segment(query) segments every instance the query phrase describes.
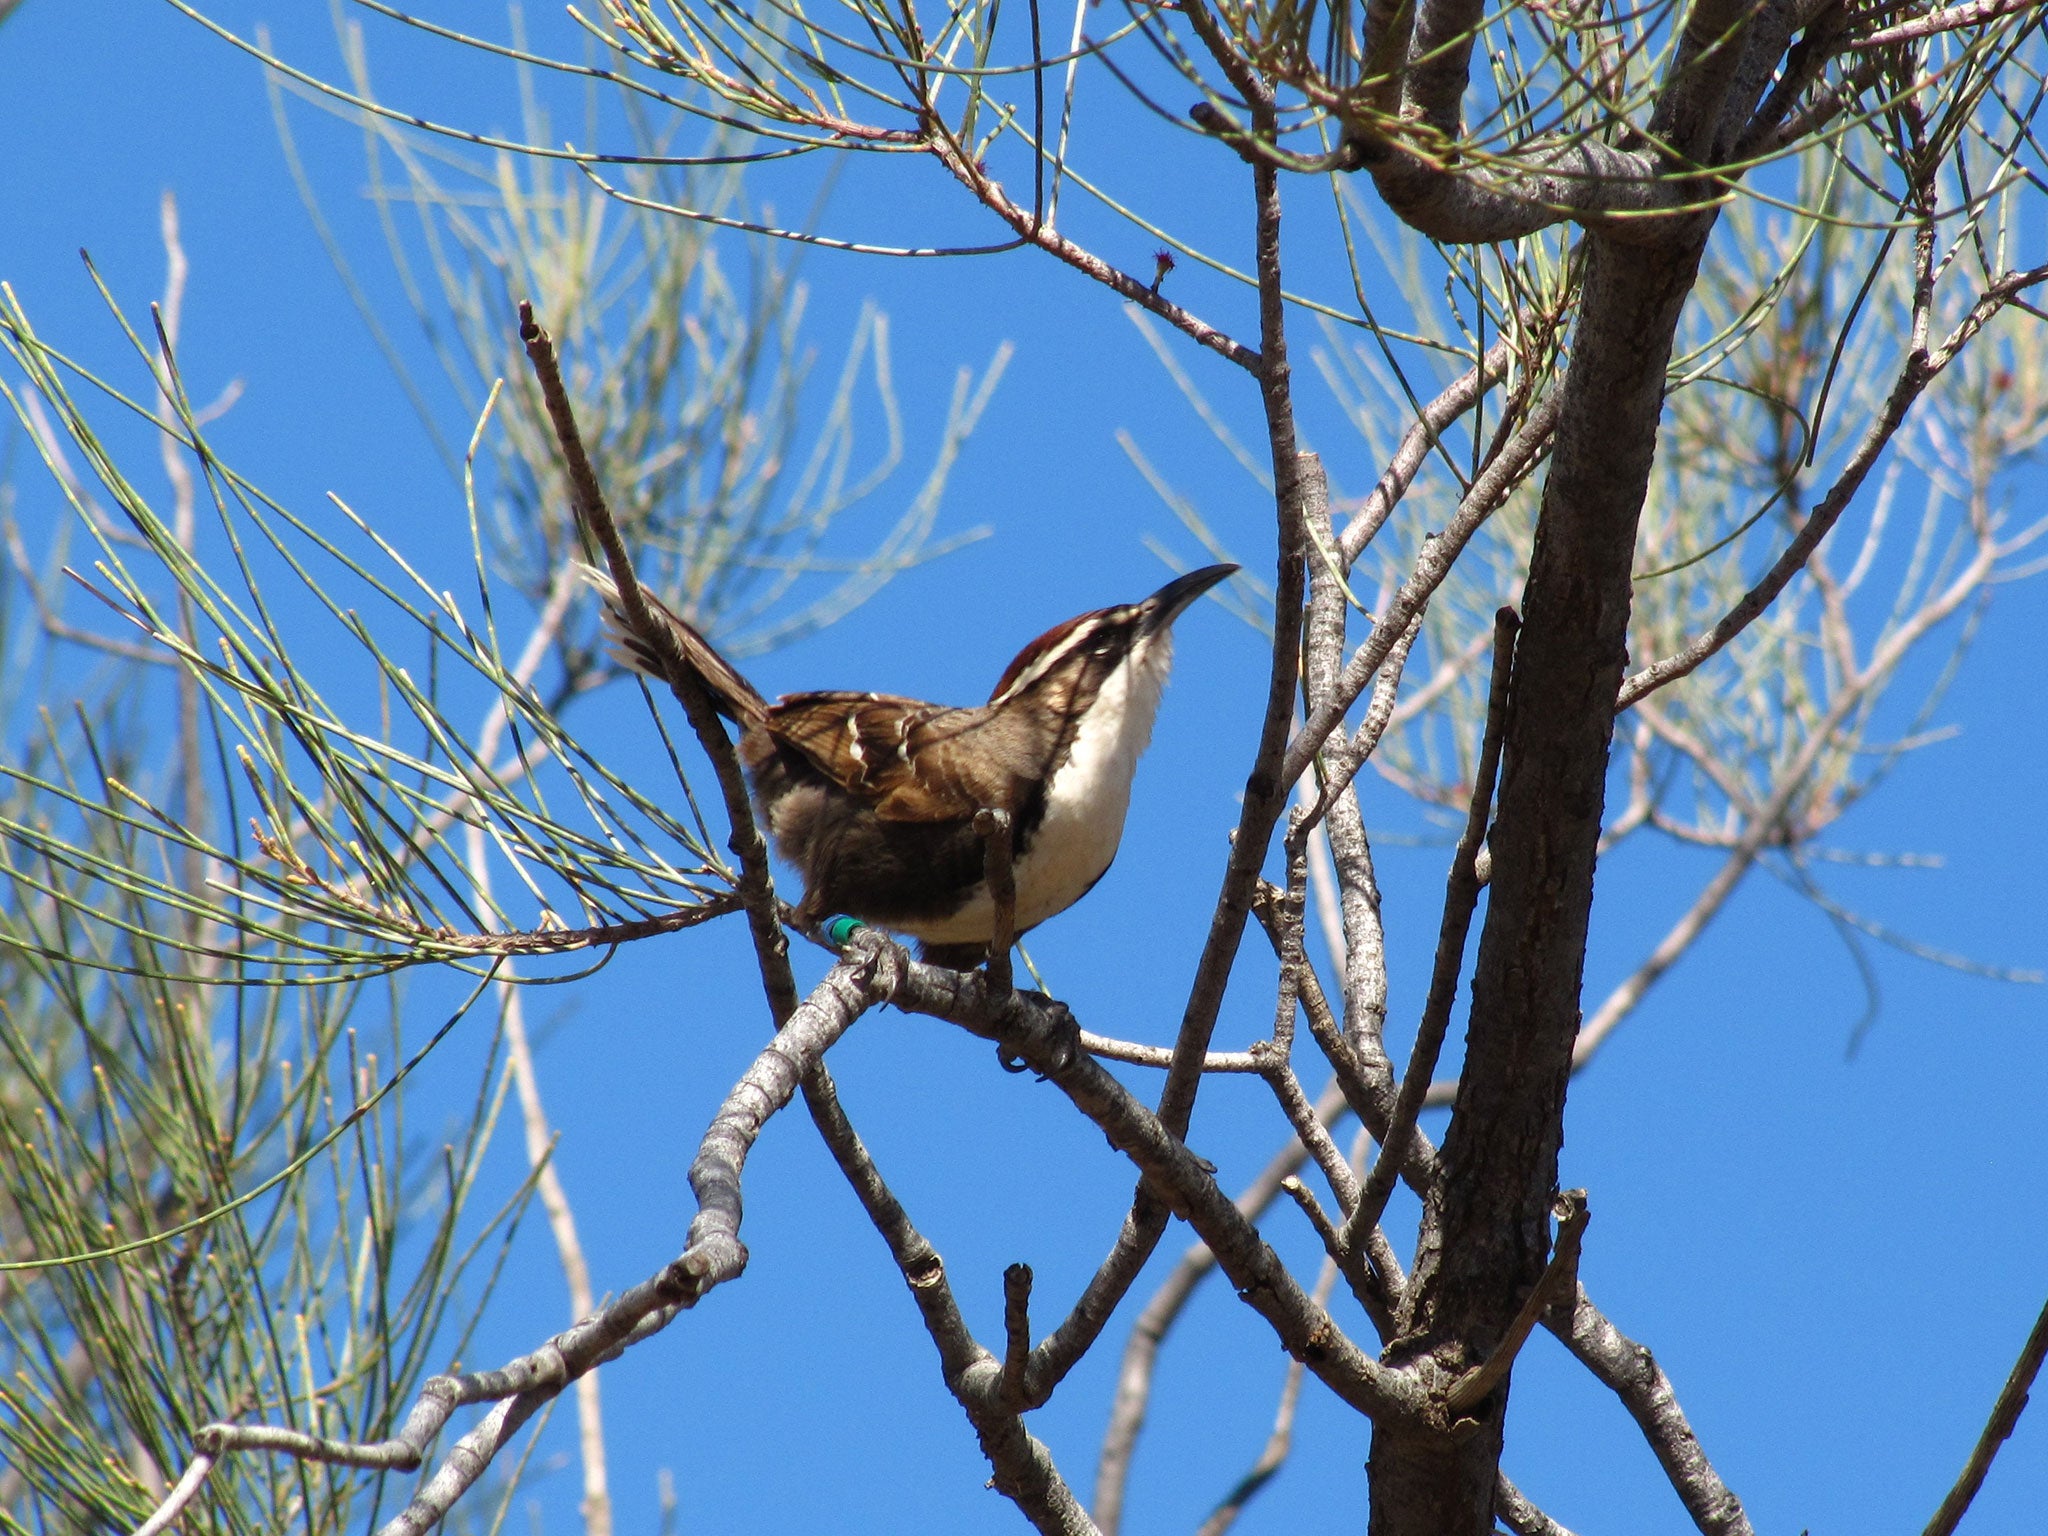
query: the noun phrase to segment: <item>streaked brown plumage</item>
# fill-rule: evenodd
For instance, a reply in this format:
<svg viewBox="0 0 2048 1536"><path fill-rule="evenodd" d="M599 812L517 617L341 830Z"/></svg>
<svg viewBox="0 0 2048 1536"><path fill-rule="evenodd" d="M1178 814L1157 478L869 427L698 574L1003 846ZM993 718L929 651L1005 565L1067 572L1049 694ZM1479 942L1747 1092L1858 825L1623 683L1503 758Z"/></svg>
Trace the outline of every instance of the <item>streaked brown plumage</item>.
<svg viewBox="0 0 2048 1536"><path fill-rule="evenodd" d="M687 622L649 598L721 712L741 728L739 754L776 848L806 881L799 913L813 923L838 912L917 937L927 960L963 968L984 959L994 926L974 814L985 807L1012 815L1018 935L1072 904L1107 870L1120 838L1133 770L1146 742L1171 662L1171 624L1197 597L1238 568L1221 564L1181 576L1141 602L1082 614L1038 636L1012 661L983 706L953 707L875 693L832 691L791 694L771 704ZM588 567L585 575L604 597L615 652L625 664L658 680L663 676L659 659L625 629L610 578Z"/></svg>

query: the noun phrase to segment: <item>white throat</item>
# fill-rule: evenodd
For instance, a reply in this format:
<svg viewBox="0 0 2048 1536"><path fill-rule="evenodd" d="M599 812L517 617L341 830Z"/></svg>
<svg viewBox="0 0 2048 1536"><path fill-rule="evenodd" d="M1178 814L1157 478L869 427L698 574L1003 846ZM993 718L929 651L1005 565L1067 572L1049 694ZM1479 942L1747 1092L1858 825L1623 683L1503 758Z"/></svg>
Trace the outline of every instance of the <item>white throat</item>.
<svg viewBox="0 0 2048 1536"><path fill-rule="evenodd" d="M1021 933L1072 905L1106 872L1118 851L1137 761L1148 745L1171 665L1171 632L1163 629L1137 647L1105 680L1094 704L1083 716L1067 757L1049 780L1043 817L1015 869L1017 930ZM968 943L988 940L993 924L992 904L983 888L951 916L909 929L918 937L933 943Z"/></svg>

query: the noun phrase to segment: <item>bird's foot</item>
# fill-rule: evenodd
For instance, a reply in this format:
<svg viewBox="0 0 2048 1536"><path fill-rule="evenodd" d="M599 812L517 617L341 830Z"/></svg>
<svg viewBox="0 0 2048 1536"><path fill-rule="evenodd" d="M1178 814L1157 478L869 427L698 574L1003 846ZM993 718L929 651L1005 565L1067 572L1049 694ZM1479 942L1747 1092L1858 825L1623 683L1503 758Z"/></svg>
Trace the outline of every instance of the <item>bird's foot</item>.
<svg viewBox="0 0 2048 1536"><path fill-rule="evenodd" d="M1015 996L1028 1007L1030 1017L1029 1040L1023 1053L1000 1045L997 1058L1004 1070L1016 1073L1034 1069L1042 1081L1073 1066L1084 1054L1080 1039L1080 1026L1066 1004L1041 992L1021 992Z"/></svg>

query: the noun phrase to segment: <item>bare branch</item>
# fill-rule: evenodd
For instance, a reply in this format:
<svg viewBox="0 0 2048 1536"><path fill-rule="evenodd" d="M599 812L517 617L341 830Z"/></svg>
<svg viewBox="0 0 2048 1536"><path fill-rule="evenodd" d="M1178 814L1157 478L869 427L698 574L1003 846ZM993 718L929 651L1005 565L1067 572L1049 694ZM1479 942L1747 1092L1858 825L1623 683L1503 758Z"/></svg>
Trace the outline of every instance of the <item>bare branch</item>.
<svg viewBox="0 0 2048 1536"><path fill-rule="evenodd" d="M1850 51L1868 51L1982 23L2032 8L2039 0L1969 0L1965 3L1947 8L1872 33L1843 45Z"/></svg>
<svg viewBox="0 0 2048 1536"><path fill-rule="evenodd" d="M701 1208L691 1225L684 1260L700 1254L692 1271L706 1276L706 1287L736 1275L745 1264L745 1251L738 1239L741 1210L741 1176L746 1156L765 1121L791 1100L799 1083L866 1008L893 990L892 967L901 953L871 933L856 934L843 957L783 1025L729 1095L706 1132L688 1176Z"/></svg>
<svg viewBox="0 0 2048 1536"><path fill-rule="evenodd" d="M1430 987L1409 1062L1379 1155L1346 1231L1349 1242L1378 1222L1397 1175L1408 1158L1408 1143L1449 1024L1471 921L1481 887L1476 872L1477 855L1486 836L1509 708L1515 640L1521 621L1511 608L1503 607L1495 615L1493 665L1484 731L1467 817L1450 871Z"/></svg>
<svg viewBox="0 0 2048 1536"><path fill-rule="evenodd" d="M1363 553L1407 491L1442 434L1455 420L1473 407L1485 391L1504 379L1513 354L1509 338L1504 337L1485 353L1481 363L1467 370L1424 406L1409 427L1374 488L1344 528L1338 542L1348 569Z"/></svg>
<svg viewBox="0 0 2048 1536"><path fill-rule="evenodd" d="M1290 745L1281 770L1288 783L1298 778L1445 578L1474 533L1530 471L1546 449L1562 405L1561 391L1553 389L1533 408L1519 430L1481 474L1461 502L1459 511L1442 532L1426 540L1410 575L1369 636L1346 665L1328 697L1318 703Z"/></svg>
<svg viewBox="0 0 2048 1536"><path fill-rule="evenodd" d="M133 1536L161 1536L171 1529L218 1463L218 1456L203 1452L194 1457L178 1481L168 1492L155 1511L134 1531Z"/></svg>
<svg viewBox="0 0 2048 1536"><path fill-rule="evenodd" d="M1497 1479L1494 1510L1496 1517L1518 1536L1573 1536L1569 1530L1556 1522L1526 1498L1505 1475L1501 1474Z"/></svg>
<svg viewBox="0 0 2048 1536"><path fill-rule="evenodd" d="M1274 1093L1289 1125L1324 1175L1342 1210L1351 1210L1358 1201L1358 1182L1342 1153L1316 1115L1291 1068L1273 1050L1262 1043L1259 1053L1267 1057L1268 1065L1264 1077Z"/></svg>
<svg viewBox="0 0 2048 1536"><path fill-rule="evenodd" d="M1255 243L1259 286L1261 351L1258 376L1273 467L1277 546L1271 658L1266 701L1256 753L1246 781L1239 820L1223 882L1175 1044L1175 1060L1159 1099L1160 1122L1175 1137L1186 1133L1200 1076L1199 1064L1206 1053L1274 826L1304 765L1284 767L1298 674L1305 596L1303 503L1314 491L1314 469L1297 449L1280 254L1281 197L1276 169L1262 161L1253 165L1256 211Z"/></svg>
<svg viewBox="0 0 2048 1536"><path fill-rule="evenodd" d="M1199 1241L1185 1251L1134 1321L1119 1367L1117 1384L1098 1460L1093 1512L1105 1536L1114 1536L1119 1529L1130 1464L1145 1418L1159 1347L1200 1284L1216 1267L1215 1255ZM1299 1141L1288 1140L1255 1179L1234 1200L1246 1220L1257 1220L1308 1157ZM1334 1122L1346 1103L1334 1079L1320 1094L1315 1105L1316 1116L1325 1126Z"/></svg>
<svg viewBox="0 0 2048 1536"><path fill-rule="evenodd" d="M1293 1201L1316 1232L1327 1254L1334 1256L1339 1250L1337 1229L1311 1191L1298 1176L1291 1175L1281 1182L1281 1190Z"/></svg>
<svg viewBox="0 0 2048 1536"><path fill-rule="evenodd" d="M1026 1430L1019 1414L999 1396L1003 1367L971 1335L949 1283L942 1257L917 1229L879 1171L844 1111L829 1073L820 1062L812 1068L803 1083L806 1106L825 1143L902 1274L921 1319L938 1352L943 1378L973 1427L992 1468L992 1486L1012 1500L1037 1530L1050 1536L1096 1536L1096 1530L1058 1470L1047 1448ZM870 929L855 934L859 944L885 943ZM896 960L907 964L899 949Z"/></svg>
<svg viewBox="0 0 2048 1536"><path fill-rule="evenodd" d="M1641 1429L1671 1483L1703 1536L1754 1536L1739 1500L1715 1473L1676 1400L1674 1389L1648 1349L1623 1335L1602 1315L1579 1285L1569 1307L1551 1310L1544 1323L1604 1385L1614 1392Z"/></svg>
<svg viewBox="0 0 2048 1536"><path fill-rule="evenodd" d="M1484 22L1484 0L1417 0L1402 93L1403 114L1418 118L1449 143L1461 138L1463 123L1462 102L1469 83L1469 59Z"/></svg>
<svg viewBox="0 0 2048 1536"><path fill-rule="evenodd" d="M1676 653L1627 678L1620 691L1616 709L1626 709L1651 692L1696 669L1725 646L1767 610L1850 505L1871 468L1904 421L1909 410L1927 386L1996 313L2029 288L2048 279L2048 266L2008 273L1991 287L1937 349L1909 351L1882 410L1871 424L1835 482L1773 566L1715 626Z"/></svg>
<svg viewBox="0 0 2048 1536"><path fill-rule="evenodd" d="M1200 1234L1247 1303L1272 1326L1283 1347L1306 1364L1343 1401L1370 1417L1408 1418L1427 1412L1425 1393L1404 1371L1382 1365L1360 1350L1302 1288L1252 1224L1218 1186L1210 1169L1119 1083L1078 1048L1072 1015L1063 1007L1021 992L994 997L981 976L906 961L899 968L889 1000L904 1010L944 1019L998 1044L1052 1082L1135 1164L1149 1186Z"/></svg>
<svg viewBox="0 0 2048 1536"><path fill-rule="evenodd" d="M1478 1404L1505 1379L1524 1342L1563 1287L1576 1288L1578 1262L1583 1234L1590 1216L1584 1189L1562 1192L1553 1211L1561 1221L1554 1251L1543 1272L1505 1334L1485 1363L1457 1382L1445 1401L1452 1411L1465 1412Z"/></svg>
<svg viewBox="0 0 2048 1536"><path fill-rule="evenodd" d="M567 953L585 949L613 947L651 937L678 932L741 909L743 903L737 893L723 892L708 897L699 904L647 918L581 928L544 927L539 929L477 934L421 933L417 939L423 958L438 959L454 955L487 955L528 956Z"/></svg>
<svg viewBox="0 0 2048 1536"><path fill-rule="evenodd" d="M1783 30L1782 5L1759 4L1754 0L1691 0L1682 32L1666 72L1651 125L1651 135L1669 145L1676 154L1698 165L1713 155L1715 134L1722 121L1731 86L1743 62L1748 32L1768 18ZM1780 50L1770 49L1772 63Z"/></svg>
<svg viewBox="0 0 2048 1536"><path fill-rule="evenodd" d="M739 1275L747 1259L738 1237L742 1206L741 1176L748 1152L765 1122L794 1096L797 1085L852 1023L893 987L889 969L902 959L901 952L873 936L859 940L801 1005L732 1089L704 1135L689 1178L700 1205L681 1255L659 1272L537 1349L497 1370L432 1378L426 1383L398 1435L380 1442L347 1443L268 1425L209 1424L194 1434L199 1453L216 1458L232 1449L276 1450L300 1459L376 1469L413 1471L456 1408L492 1400L499 1406L450 1451L407 1508L384 1527L383 1536L418 1536L439 1522L485 1471L519 1426L570 1383L660 1330L712 1288ZM203 1475L189 1472L172 1493L189 1502L186 1480Z"/></svg>
<svg viewBox="0 0 2048 1536"><path fill-rule="evenodd" d="M745 779L735 751L700 680L681 655L672 631L653 617L605 497L585 451L551 338L534 320L531 303L520 302L520 333L559 442L578 518L603 551L617 591L618 607L640 643L658 659L716 773L730 825L729 847L741 864L738 889L747 913L760 975L773 1019L779 1025L797 1007L797 991L789 966L765 843L755 821Z"/></svg>
<svg viewBox="0 0 2048 1536"><path fill-rule="evenodd" d="M1696 209L1699 197L1650 156L1582 138L1533 141L1511 153L1492 155L1476 166L1447 167L1443 150L1425 151L1372 127L1357 129L1346 147L1353 165L1368 170L1383 201L1405 224L1432 239L1455 245L1517 239L1568 221L1621 233L1639 233L1659 219Z"/></svg>
<svg viewBox="0 0 2048 1536"><path fill-rule="evenodd" d="M1164 1069L1171 1066L1175 1055L1171 1048L1111 1038L1083 1030L1079 1042L1091 1055L1135 1065ZM1264 1070L1264 1066L1250 1051L1230 1052L1211 1051L1204 1056L1201 1069L1205 1073L1234 1073L1255 1074Z"/></svg>
<svg viewBox="0 0 2048 1536"><path fill-rule="evenodd" d="M1760 853L1763 839L1745 837L1643 963L1611 992L1583 1025L1574 1043L1572 1069L1576 1073L1589 1063L1606 1039L1630 1015L1651 987L1682 957L1732 895Z"/></svg>
<svg viewBox="0 0 2048 1536"><path fill-rule="evenodd" d="M1006 1348L997 1392L1005 1402L1017 1407L1024 1406L1027 1367L1031 1352L1029 1310L1033 1273L1028 1264L1016 1263L1006 1267L1003 1277Z"/></svg>
<svg viewBox="0 0 2048 1536"><path fill-rule="evenodd" d="M1158 293L1157 288L1115 267L1042 222L1029 210L1012 201L998 183L956 144L944 139L933 139L928 146L954 176L1023 239L1112 290L1122 298L1154 314L1202 345L1255 374L1263 368L1262 356Z"/></svg>
<svg viewBox="0 0 2048 1536"><path fill-rule="evenodd" d="M1950 1536L1976 1496L2003 1442L2009 1438L2028 1402L2031 1387L2048 1353L2048 1305L2044 1305L1995 1403L1987 1422L1956 1482L1925 1529L1924 1536Z"/></svg>

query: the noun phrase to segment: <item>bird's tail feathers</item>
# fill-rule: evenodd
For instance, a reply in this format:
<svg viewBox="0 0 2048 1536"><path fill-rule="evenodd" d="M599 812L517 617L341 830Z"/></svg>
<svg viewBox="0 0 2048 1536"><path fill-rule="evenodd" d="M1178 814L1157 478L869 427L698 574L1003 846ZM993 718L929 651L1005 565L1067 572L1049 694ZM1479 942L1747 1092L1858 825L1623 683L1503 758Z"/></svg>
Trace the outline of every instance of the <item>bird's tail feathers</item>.
<svg viewBox="0 0 2048 1536"><path fill-rule="evenodd" d="M767 713L767 700L696 629L643 587L642 594L655 619L668 627L684 659L693 667L719 712L743 728L760 723ZM633 631L620 607L617 585L608 573L592 565L578 561L578 574L599 593L604 605L603 618L611 654L624 666L660 682L669 681L660 655Z"/></svg>

